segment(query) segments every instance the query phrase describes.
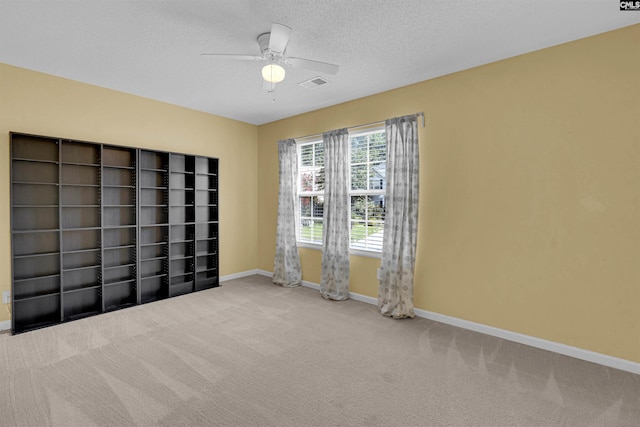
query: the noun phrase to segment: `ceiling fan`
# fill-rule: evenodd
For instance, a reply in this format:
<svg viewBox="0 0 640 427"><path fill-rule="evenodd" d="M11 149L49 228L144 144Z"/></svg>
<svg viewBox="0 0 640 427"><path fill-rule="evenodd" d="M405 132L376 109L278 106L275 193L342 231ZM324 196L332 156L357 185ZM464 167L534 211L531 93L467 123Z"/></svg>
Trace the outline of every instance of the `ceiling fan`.
<svg viewBox="0 0 640 427"><path fill-rule="evenodd" d="M266 61L267 63L262 69L262 76L264 80L264 90L273 91L275 84L283 81L286 73L283 65L308 69L321 73L335 75L338 71L340 66L324 62L288 56L285 55L292 29L282 24L273 23L270 32L261 34L256 38L260 49L261 55L202 53L203 56L211 56L216 58L249 61Z"/></svg>

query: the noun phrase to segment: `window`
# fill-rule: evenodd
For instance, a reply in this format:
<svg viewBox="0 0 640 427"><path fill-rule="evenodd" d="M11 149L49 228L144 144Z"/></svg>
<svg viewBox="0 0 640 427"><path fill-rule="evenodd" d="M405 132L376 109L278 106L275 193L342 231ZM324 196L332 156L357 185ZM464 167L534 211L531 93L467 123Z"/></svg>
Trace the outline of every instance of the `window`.
<svg viewBox="0 0 640 427"><path fill-rule="evenodd" d="M383 128L369 131L350 134L351 179L350 188L350 249L381 252L385 209L385 200L386 136ZM322 244L322 231L324 194L324 156L322 140L309 141L298 144L299 168L298 190L299 198L299 242Z"/></svg>
<svg viewBox="0 0 640 427"><path fill-rule="evenodd" d="M385 195L386 181L385 177L386 165L386 136L384 130L379 130L350 136L351 160L351 180L350 203L351 214L350 245L351 249L358 249L378 251L382 251L382 242L385 211Z"/></svg>
<svg viewBox="0 0 640 427"><path fill-rule="evenodd" d="M324 205L324 157L322 140L308 143L298 145L298 154L299 176L298 183L300 218L299 237L299 241L323 244L322 243L323 205Z"/></svg>

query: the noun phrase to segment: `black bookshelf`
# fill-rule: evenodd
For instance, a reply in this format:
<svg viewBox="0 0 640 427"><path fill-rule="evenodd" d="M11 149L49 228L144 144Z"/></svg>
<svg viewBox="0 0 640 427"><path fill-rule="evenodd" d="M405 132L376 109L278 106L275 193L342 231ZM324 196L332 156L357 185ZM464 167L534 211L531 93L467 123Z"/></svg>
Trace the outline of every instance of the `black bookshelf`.
<svg viewBox="0 0 640 427"><path fill-rule="evenodd" d="M61 271L63 321L72 320L96 314L101 312L101 266L102 255L98 231L101 226L101 162L100 145L67 141L61 141L60 181L60 203L59 210L62 221L60 233L62 273Z"/></svg>
<svg viewBox="0 0 640 427"><path fill-rule="evenodd" d="M12 332L18 333L161 299L218 286L218 159L204 157L13 133L11 137L11 216L13 271Z"/></svg>
<svg viewBox="0 0 640 427"><path fill-rule="evenodd" d="M25 329L34 329L58 323L62 320L60 229L60 169L59 165L60 153L60 143L58 139L12 135L11 150L12 210L11 214L13 263L12 312L13 330L18 332Z"/></svg>
<svg viewBox="0 0 640 427"><path fill-rule="evenodd" d="M140 228L139 233L140 243L139 248L140 254L139 263L141 302L145 303L169 297L169 247L168 243L169 227L168 223L169 211L169 154L145 150L140 150L139 183Z"/></svg>
<svg viewBox="0 0 640 427"><path fill-rule="evenodd" d="M137 289L137 184L136 167L137 153L135 149L117 147L103 146L102 151L103 160L102 167L102 184L103 198L102 211L103 219L102 223L103 257L102 271L103 283L103 311L110 311L134 305L138 302Z"/></svg>
<svg viewBox="0 0 640 427"><path fill-rule="evenodd" d="M170 176L169 181L169 237L170 285L169 290L170 296L180 295L194 291L195 275L195 157L181 154L171 154L169 165Z"/></svg>
<svg viewBox="0 0 640 427"><path fill-rule="evenodd" d="M195 248L195 271L196 277L195 290L199 290L218 286L218 164L218 160L200 157L196 159L195 178L195 215L196 225Z"/></svg>

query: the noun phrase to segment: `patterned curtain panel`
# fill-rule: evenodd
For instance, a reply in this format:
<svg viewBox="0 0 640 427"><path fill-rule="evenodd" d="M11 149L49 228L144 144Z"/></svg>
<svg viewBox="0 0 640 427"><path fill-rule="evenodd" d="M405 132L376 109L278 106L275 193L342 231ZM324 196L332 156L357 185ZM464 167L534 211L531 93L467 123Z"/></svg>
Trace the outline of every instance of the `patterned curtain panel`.
<svg viewBox="0 0 640 427"><path fill-rule="evenodd" d="M385 124L387 143L386 188L386 210L380 276L378 306L383 315L395 318L414 317L413 302L413 285L417 232L419 176L419 153L416 115L388 119Z"/></svg>
<svg viewBox="0 0 640 427"><path fill-rule="evenodd" d="M325 178L323 224L323 237L322 260L320 291L324 299L345 300L349 295L349 211L350 162L349 153L349 136L347 128L324 133L323 139L325 162Z"/></svg>
<svg viewBox="0 0 640 427"><path fill-rule="evenodd" d="M296 239L296 228L297 185L296 185L298 166L295 139L278 141L279 167L279 184L276 250L274 264L273 283L286 287L292 287L299 286L301 282L301 268Z"/></svg>

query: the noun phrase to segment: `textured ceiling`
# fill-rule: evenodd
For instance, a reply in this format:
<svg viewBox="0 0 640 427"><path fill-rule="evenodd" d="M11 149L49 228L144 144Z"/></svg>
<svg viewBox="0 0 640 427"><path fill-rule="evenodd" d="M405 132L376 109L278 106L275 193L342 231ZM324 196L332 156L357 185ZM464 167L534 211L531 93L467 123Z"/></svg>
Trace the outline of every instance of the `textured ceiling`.
<svg viewBox="0 0 640 427"><path fill-rule="evenodd" d="M633 24L640 23L640 12L620 12L617 0L314 0L174 0L74 0L0 0L0 62L31 69L255 124L261 124L506 58ZM299 69L288 69L285 81L277 86L275 102L262 88L259 62L222 61L199 55L203 52L260 54L255 37L270 30L272 21L294 28L287 51L288 55L339 64L341 68L336 76L325 76L331 83L311 90L296 84L321 74Z"/></svg>

